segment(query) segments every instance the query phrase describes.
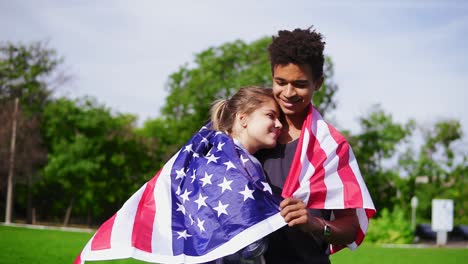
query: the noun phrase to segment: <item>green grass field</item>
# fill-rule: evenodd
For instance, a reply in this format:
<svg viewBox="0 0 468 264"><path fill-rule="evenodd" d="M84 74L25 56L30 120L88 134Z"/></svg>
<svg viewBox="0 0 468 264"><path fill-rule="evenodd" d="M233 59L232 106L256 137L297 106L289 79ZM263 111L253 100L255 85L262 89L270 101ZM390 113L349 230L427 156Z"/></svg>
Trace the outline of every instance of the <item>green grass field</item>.
<svg viewBox="0 0 468 264"><path fill-rule="evenodd" d="M20 263L37 264L41 263L54 264L72 263L77 255L91 237L92 233L86 233L50 230L41 230L18 227L0 226L0 263L5 264L15 264ZM346 249L332 256L332 264L356 263L403 264L425 264L440 263L447 264L466 263L468 256L468 249L464 248L427 248L421 249L409 248L386 248L370 245L364 245L353 253ZM131 259L126 260L87 262L88 263L112 263L117 264L146 263Z"/></svg>

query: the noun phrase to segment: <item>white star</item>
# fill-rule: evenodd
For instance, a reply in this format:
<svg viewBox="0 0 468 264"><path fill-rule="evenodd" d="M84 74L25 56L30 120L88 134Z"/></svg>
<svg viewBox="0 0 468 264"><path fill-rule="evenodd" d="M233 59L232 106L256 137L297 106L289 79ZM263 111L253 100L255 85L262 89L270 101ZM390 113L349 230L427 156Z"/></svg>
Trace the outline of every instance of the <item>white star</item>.
<svg viewBox="0 0 468 264"><path fill-rule="evenodd" d="M209 164L211 162L217 163L217 159L218 159L220 158L213 155L208 155L210 156L206 156L207 161L208 160L207 164Z"/></svg>
<svg viewBox="0 0 468 264"><path fill-rule="evenodd" d="M203 197L200 192L199 197L196 201L195 199L195 203L199 204L198 205L198 209L199 209L203 206L207 206L207 203L206 205L205 200L209 197L207 196Z"/></svg>
<svg viewBox="0 0 468 264"><path fill-rule="evenodd" d="M247 158L245 160L241 154L241 157L240 157L243 164L245 165L246 162L250 160Z"/></svg>
<svg viewBox="0 0 468 264"><path fill-rule="evenodd" d="M182 195L179 196L182 197L183 200L182 203L186 202L184 201L189 201L188 195L192 192L191 191L189 192L188 193L187 188Z"/></svg>
<svg viewBox="0 0 468 264"><path fill-rule="evenodd" d="M192 145L194 144L190 144L186 146L185 147L185 148L183 152L193 152Z"/></svg>
<svg viewBox="0 0 468 264"><path fill-rule="evenodd" d="M202 183L203 182L202 186L203 188L206 184L210 184L211 186L212 182L211 184L211 179L213 175L213 174L208 175L205 171L205 175L204 178L201 179Z"/></svg>
<svg viewBox="0 0 468 264"><path fill-rule="evenodd" d="M196 178L196 170L195 168L191 177L192 181L190 182L193 183Z"/></svg>
<svg viewBox="0 0 468 264"><path fill-rule="evenodd" d="M187 230L182 231L184 232L177 232L179 235L177 239L184 238L185 240L189 237L190 237L192 236L188 234L187 231Z"/></svg>
<svg viewBox="0 0 468 264"><path fill-rule="evenodd" d="M206 231L203 225L204 225L205 220L201 221L198 217L197 219L197 223L198 221L197 226L199 227L200 231L201 232Z"/></svg>
<svg viewBox="0 0 468 264"><path fill-rule="evenodd" d="M255 200L252 194L253 194L254 190L249 189L247 185L246 184L244 191L238 192L241 193L244 197L244 201L245 201L249 198L253 199L254 200Z"/></svg>
<svg viewBox="0 0 468 264"><path fill-rule="evenodd" d="M203 143L206 145L210 144L209 143L209 141L205 138L203 137L201 141Z"/></svg>
<svg viewBox="0 0 468 264"><path fill-rule="evenodd" d="M194 153L193 156L195 158L199 158L199 154L198 153Z"/></svg>
<svg viewBox="0 0 468 264"><path fill-rule="evenodd" d="M184 208L183 204L176 203L178 207L176 210L176 211L180 211L185 215L186 210L185 212L185 206Z"/></svg>
<svg viewBox="0 0 468 264"><path fill-rule="evenodd" d="M225 214L228 215L227 210L226 212L226 208L230 205L228 204L223 205L221 202L222 201L218 201L218 205L219 206L212 208L218 212L218 218L221 214Z"/></svg>
<svg viewBox="0 0 468 264"><path fill-rule="evenodd" d="M214 134L217 135L224 133L223 132L218 131Z"/></svg>
<svg viewBox="0 0 468 264"><path fill-rule="evenodd" d="M186 173L185 173L183 168L179 169L181 170L176 170L177 176L176 175L176 180L179 179L180 179L186 176Z"/></svg>
<svg viewBox="0 0 468 264"><path fill-rule="evenodd" d="M194 221L191 215L189 213L190 225L193 225Z"/></svg>
<svg viewBox="0 0 468 264"><path fill-rule="evenodd" d="M227 171L231 168L236 169L236 168L232 162L230 161L223 163L224 164L227 166L226 171Z"/></svg>
<svg viewBox="0 0 468 264"><path fill-rule="evenodd" d="M227 181L225 177L223 178L223 182L217 185L220 186L222 189L221 193L222 191L222 193L227 189L231 190L232 192L231 186L230 188L230 184L234 181L233 180Z"/></svg>
<svg viewBox="0 0 468 264"><path fill-rule="evenodd" d="M218 143L217 148L218 151L222 151L222 147L226 144L224 143Z"/></svg>
<svg viewBox="0 0 468 264"><path fill-rule="evenodd" d="M271 193L269 194L272 194L272 190L270 186L267 182L261 182L263 186L264 186L263 191L267 191Z"/></svg>
<svg viewBox="0 0 468 264"><path fill-rule="evenodd" d="M178 186L176 192L177 195L180 195L181 190L180 187L181 186Z"/></svg>

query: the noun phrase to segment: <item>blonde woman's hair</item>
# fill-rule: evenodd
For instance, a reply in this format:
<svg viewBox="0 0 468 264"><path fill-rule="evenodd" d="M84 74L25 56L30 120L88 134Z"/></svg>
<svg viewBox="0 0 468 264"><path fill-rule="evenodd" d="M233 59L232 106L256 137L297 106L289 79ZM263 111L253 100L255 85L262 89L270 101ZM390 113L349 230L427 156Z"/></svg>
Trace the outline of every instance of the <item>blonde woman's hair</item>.
<svg viewBox="0 0 468 264"><path fill-rule="evenodd" d="M255 110L260 107L266 102L273 99L274 100L272 89L258 86L241 87L238 92L229 99L224 99L216 100L213 104L210 111L212 124L213 124L213 129L227 132L228 134L232 133L235 117L237 113L250 114Z"/></svg>

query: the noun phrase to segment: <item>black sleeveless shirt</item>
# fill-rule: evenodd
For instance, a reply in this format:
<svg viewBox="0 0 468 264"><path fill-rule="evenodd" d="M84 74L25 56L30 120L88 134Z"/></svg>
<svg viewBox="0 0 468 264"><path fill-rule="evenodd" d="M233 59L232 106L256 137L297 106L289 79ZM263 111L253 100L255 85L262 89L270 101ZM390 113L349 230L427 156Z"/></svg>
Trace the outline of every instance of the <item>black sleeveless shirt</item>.
<svg viewBox="0 0 468 264"><path fill-rule="evenodd" d="M309 263L330 264L329 256L328 245L325 241L304 232L297 227L290 227L286 226L278 230L268 236L268 248L264 256L267 264L286 263L295 263L300 264ZM279 144L273 149L266 149L259 151L256 155L262 164L274 195L280 197L284 184L289 172L298 142L298 140L285 144ZM324 210L309 209L310 213L314 216L329 220L330 216L330 211Z"/></svg>

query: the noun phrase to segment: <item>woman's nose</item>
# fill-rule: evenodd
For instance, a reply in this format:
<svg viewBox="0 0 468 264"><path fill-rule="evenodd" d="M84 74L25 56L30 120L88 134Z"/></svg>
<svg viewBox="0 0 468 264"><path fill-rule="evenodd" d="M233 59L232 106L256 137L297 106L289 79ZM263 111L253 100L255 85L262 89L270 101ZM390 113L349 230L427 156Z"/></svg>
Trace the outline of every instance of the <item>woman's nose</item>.
<svg viewBox="0 0 468 264"><path fill-rule="evenodd" d="M282 124L279 119L276 119L275 122L275 128L281 129L282 128Z"/></svg>

